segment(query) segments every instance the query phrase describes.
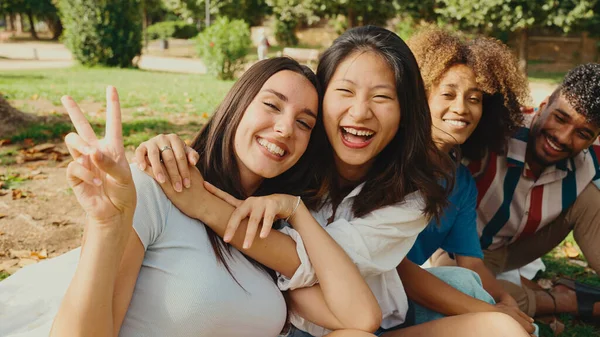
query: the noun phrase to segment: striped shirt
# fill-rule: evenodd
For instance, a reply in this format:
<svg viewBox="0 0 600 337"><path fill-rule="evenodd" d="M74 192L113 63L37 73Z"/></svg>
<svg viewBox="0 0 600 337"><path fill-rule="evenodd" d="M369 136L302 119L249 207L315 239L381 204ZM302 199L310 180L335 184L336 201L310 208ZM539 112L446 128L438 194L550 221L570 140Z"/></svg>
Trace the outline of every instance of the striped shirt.
<svg viewBox="0 0 600 337"><path fill-rule="evenodd" d="M537 180L525 162L525 157L529 133L534 114L526 114L524 124L508 142L505 156L490 151L482 160L469 162L467 166L475 178L478 191L477 204L477 225L482 248L492 250L510 244L518 239L531 235L551 222L564 210L571 206L577 197L591 181L600 189L600 167L598 161L600 154L600 144L598 139L587 149L572 158L568 158L545 169Z"/></svg>

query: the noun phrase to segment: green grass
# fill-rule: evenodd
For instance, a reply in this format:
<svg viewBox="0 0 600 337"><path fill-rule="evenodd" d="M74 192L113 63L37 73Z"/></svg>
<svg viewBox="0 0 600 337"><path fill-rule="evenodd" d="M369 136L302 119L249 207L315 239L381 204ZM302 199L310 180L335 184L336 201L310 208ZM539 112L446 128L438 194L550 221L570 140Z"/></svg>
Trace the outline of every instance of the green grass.
<svg viewBox="0 0 600 337"><path fill-rule="evenodd" d="M206 112L211 113L232 85L232 81L221 81L205 75L179 74L152 72L134 69L96 68L73 67L65 69L27 70L3 71L0 75L0 92L10 100L31 100L33 96L38 99L46 99L59 107L61 95L70 95L77 101L105 102L105 89L107 85L114 85L119 91L122 108L144 107L160 113L179 113L183 112L200 115Z"/></svg>
<svg viewBox="0 0 600 337"><path fill-rule="evenodd" d="M546 270L539 275L538 278L552 279L559 276L563 276L575 279L580 282L596 286L600 286L600 278L595 273L588 271L583 267L569 262L567 258L563 257L556 253L556 250L561 248L556 248L555 251L548 253L542 258L546 266ZM559 336L564 337L600 337L600 327L580 321L572 315L566 314L562 314L557 317L565 326L565 331ZM540 323L540 337L552 337L553 334L549 326ZM577 247L576 243L571 232L563 242L570 242L573 246ZM580 255L580 259L584 260Z"/></svg>
<svg viewBox="0 0 600 337"><path fill-rule="evenodd" d="M142 142L160 133L177 133L183 135L189 135L199 130L201 126L200 122L192 122L185 125L178 125L161 118L145 118L123 123L124 146L137 146ZM58 122L53 124L43 124L33 125L20 131L11 138L11 142L19 142L27 139L31 139L36 143L60 139L69 132L74 131L72 124L65 122ZM104 120L95 120L90 123L98 136L104 133ZM17 154L13 151L0 152L0 158L4 164L6 159L9 163L12 157Z"/></svg>
<svg viewBox="0 0 600 337"><path fill-rule="evenodd" d="M10 276L10 274L4 271L1 271L0 274L0 281L5 279L6 278Z"/></svg>

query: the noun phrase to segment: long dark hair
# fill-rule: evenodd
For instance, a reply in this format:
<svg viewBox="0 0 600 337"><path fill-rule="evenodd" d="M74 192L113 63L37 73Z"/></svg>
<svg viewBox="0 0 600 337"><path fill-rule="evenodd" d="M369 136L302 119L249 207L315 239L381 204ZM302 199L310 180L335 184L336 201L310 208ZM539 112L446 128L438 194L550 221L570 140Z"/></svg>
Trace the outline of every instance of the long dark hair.
<svg viewBox="0 0 600 337"><path fill-rule="evenodd" d="M365 26L348 30L334 41L331 47L326 50L320 59L317 71L317 77L325 90L340 63L355 52L373 52L383 57L394 72L396 88L402 115L400 127L392 140L376 158L364 181L364 186L359 194L354 200L352 208L353 214L358 217L385 206L401 202L409 193L420 190L425 202L424 214L431 216L438 217L447 203L447 198L453 185L453 162L448 155L438 150L432 139L431 128L431 118L422 78L416 61L411 51L401 38L389 30L373 26ZM340 201L339 196L344 193L337 182L333 160L333 149L330 144L323 149L327 152L321 155L324 162L320 172L334 172L334 174L324 174L315 195L306 202L310 208L317 209L324 205L325 196L329 196L329 200L335 204ZM321 120L314 131L316 138L325 134Z"/></svg>
<svg viewBox="0 0 600 337"><path fill-rule="evenodd" d="M234 143L235 133L246 110L267 80L276 73L285 70L292 71L302 75L310 81L318 92L320 106L322 95L321 87L315 75L311 69L300 64L296 61L285 57L279 57L260 61L248 69L231 88L208 122L193 141L191 147L197 151L201 158L196 165L206 181L210 182L220 189L239 199L244 199L249 197L243 189L235 154ZM307 150L295 165L283 174L271 179L266 179L261 185L255 195L264 195L277 192L295 195L301 195L308 188L310 165L314 158L315 146L311 136ZM226 244L212 229L206 226L208 237L218 260L231 273L225 257L230 254L230 245ZM260 265L250 259L256 266Z"/></svg>

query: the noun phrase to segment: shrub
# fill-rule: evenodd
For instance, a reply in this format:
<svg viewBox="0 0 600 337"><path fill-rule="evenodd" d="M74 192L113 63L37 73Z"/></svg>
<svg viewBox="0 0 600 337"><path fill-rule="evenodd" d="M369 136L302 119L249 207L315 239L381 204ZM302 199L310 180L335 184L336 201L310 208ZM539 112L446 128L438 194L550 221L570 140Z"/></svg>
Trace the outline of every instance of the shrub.
<svg viewBox="0 0 600 337"><path fill-rule="evenodd" d="M188 24L183 21L166 21L164 22L160 22L152 25L147 28L148 38L151 39L165 39L170 38L189 39L194 37L198 34L198 30L194 24Z"/></svg>
<svg viewBox="0 0 600 337"><path fill-rule="evenodd" d="M279 45L286 46L294 46L298 45L298 39L295 33L297 22L296 20L286 21L276 20L274 26L274 31L275 37Z"/></svg>
<svg viewBox="0 0 600 337"><path fill-rule="evenodd" d="M251 44L250 33L250 29L247 23L242 20L237 20L229 21L226 17L221 17L209 27L198 35L198 48L199 54L206 66L209 73L221 79L233 79L236 71L241 70L248 49Z"/></svg>
<svg viewBox="0 0 600 337"><path fill-rule="evenodd" d="M71 0L60 0L59 6L65 30L64 39L67 46L80 63L87 66L101 65L123 67L131 66L133 58L141 53L142 43L142 24L140 4L140 0L99 0L93 1Z"/></svg>

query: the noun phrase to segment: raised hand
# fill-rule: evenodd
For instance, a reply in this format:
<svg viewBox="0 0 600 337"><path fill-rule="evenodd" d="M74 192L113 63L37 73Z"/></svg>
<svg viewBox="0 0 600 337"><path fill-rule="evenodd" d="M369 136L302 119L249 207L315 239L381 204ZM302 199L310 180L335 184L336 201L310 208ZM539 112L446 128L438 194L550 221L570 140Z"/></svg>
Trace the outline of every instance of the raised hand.
<svg viewBox="0 0 600 337"><path fill-rule="evenodd" d="M61 101L66 109L77 132L67 134L65 142L74 161L69 164L67 170L67 179L78 201L87 214L89 223L93 225L114 227L119 225L125 219L132 218L136 205L136 192L129 165L126 158L123 144L121 114L118 93L114 87L109 86L106 91L107 108L105 138L101 139L97 138L91 126L73 99L68 96L61 97ZM130 233L130 228L122 228L126 233Z"/></svg>
<svg viewBox="0 0 600 337"><path fill-rule="evenodd" d="M245 200L240 200L221 190L208 182L204 182L204 187L208 191L236 208L229 220L223 238L224 242L230 242L235 234L242 220L249 217L246 234L243 245L244 250L250 248L254 240L262 219L262 228L260 234L261 239L267 237L272 227L274 221L278 219L285 219L292 216L298 207L301 200L297 197L284 194L276 194L258 197L250 197Z"/></svg>

